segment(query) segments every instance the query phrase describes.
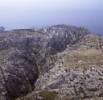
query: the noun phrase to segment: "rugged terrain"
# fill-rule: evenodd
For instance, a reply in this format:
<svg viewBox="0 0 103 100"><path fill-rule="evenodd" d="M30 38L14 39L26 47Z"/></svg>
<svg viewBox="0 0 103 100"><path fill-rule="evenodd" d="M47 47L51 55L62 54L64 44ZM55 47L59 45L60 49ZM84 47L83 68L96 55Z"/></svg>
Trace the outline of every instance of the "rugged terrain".
<svg viewBox="0 0 103 100"><path fill-rule="evenodd" d="M53 25L55 26L50 26L42 28L23 29L19 29L10 31L1 32L0 35L0 100L56 100L102 100L103 94L103 36L91 33L86 29L85 28L65 25Z"/></svg>

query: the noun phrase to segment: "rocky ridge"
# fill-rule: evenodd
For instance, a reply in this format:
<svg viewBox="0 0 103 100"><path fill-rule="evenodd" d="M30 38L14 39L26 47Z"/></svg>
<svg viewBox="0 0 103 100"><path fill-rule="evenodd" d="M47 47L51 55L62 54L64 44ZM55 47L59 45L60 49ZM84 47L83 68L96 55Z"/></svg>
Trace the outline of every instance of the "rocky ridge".
<svg viewBox="0 0 103 100"><path fill-rule="evenodd" d="M19 97L18 100L55 100L53 99L59 100L61 99L66 100L73 99L78 100L86 98L95 97L101 97L103 92L102 90L103 82L102 78L103 74L102 51L102 47L103 39L102 37L98 35L92 34L86 29L79 27L64 25L54 25L56 26L52 26L38 29L22 29L14 30L7 32L0 33L0 88L0 100L13 100ZM24 97L25 94L29 94L28 95ZM54 98L50 97L53 95Z"/></svg>

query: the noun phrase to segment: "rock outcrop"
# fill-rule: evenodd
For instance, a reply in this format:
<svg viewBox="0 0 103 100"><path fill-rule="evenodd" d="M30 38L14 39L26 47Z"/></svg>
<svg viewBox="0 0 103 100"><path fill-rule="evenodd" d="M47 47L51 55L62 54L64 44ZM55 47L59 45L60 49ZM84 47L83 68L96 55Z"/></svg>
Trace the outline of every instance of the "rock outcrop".
<svg viewBox="0 0 103 100"><path fill-rule="evenodd" d="M103 79L102 81L103 73L103 50L102 52L103 44L103 39L102 35L101 37L97 35L92 34L88 34L78 43L71 46L68 46L63 52L59 53L57 53L58 60L55 63L54 67L51 69L46 73L43 75L39 76L38 81L37 79L36 86L37 90L48 91L54 91L58 93L58 94L56 98L54 98L54 100L83 100L86 98L88 99L86 100L91 100L92 97L93 99L94 100L101 100L101 98L96 98L98 97L102 97L103 95ZM57 98L58 97L59 95L59 98Z"/></svg>
<svg viewBox="0 0 103 100"><path fill-rule="evenodd" d="M2 34L0 34L0 100L14 100L18 97L22 97L28 93L32 94L28 96L33 96L33 98L29 98L29 100L33 100L35 99L39 100L43 99L44 100L42 96L46 95L46 96L50 98L45 100L52 100L50 95L53 95L53 97L58 98L57 100L61 97L63 100L67 100L63 98L66 97L74 99L72 98L84 98L96 96L102 96L102 88L103 83L102 78L103 74L102 71L103 69L102 58L100 58L100 55L102 55L102 38L101 36L101 40L99 35L93 35L86 29L79 27L70 26L66 25L54 25L56 26L52 26L43 28L35 29L37 28L31 29L21 29L9 31L7 33L7 31ZM88 55L90 51L95 52L91 54L93 55L88 56ZM24 100L28 100L28 97L24 97ZM23 100L23 98L18 98L19 100ZM35 87L34 93L30 93L32 92ZM42 91L49 91L49 93L44 92ZM95 53L99 52L99 54ZM93 62L98 61L95 63ZM85 55L84 53L85 50ZM81 52L82 54L79 53Z"/></svg>

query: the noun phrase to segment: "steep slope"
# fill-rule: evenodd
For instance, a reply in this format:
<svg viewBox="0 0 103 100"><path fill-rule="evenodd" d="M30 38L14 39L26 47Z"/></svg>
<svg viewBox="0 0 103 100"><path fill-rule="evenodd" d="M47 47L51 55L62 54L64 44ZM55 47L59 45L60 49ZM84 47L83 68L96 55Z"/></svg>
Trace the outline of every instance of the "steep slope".
<svg viewBox="0 0 103 100"><path fill-rule="evenodd" d="M37 90L48 91L46 92L54 91L58 94L57 95L54 99L55 100L83 100L86 98L89 100L93 99L94 100L102 100L102 98L96 98L98 97L102 97L103 95L103 50L103 37L101 36L90 34L88 35L87 35L78 43L68 47L66 50L60 53L57 53L58 60L55 62L55 66L46 73L45 74L40 76L36 84ZM47 99L45 100L50 100L48 99Z"/></svg>
<svg viewBox="0 0 103 100"><path fill-rule="evenodd" d="M32 91L35 87L35 85L34 85L37 79L40 75L45 75L45 73L50 72L48 71L53 68L57 60L58 62L58 57L56 54L59 52L63 52L67 47L67 45L72 45L78 43L82 38L88 34L89 34L88 30L87 30L83 28L78 28L73 26L61 25L57 25L53 26L39 29L24 29L16 30L0 33L0 100L13 100L18 97L21 96L26 95L27 93Z"/></svg>
<svg viewBox="0 0 103 100"><path fill-rule="evenodd" d="M49 71L44 73L44 75L40 75L35 85L36 87L35 91L30 94L27 95L27 96L20 98L16 99L19 100L61 100L102 100L103 98L103 50L103 36L101 36L93 34L89 34L87 35L77 43L72 45L68 45L66 49L62 52L59 52L55 55L57 56L57 60L54 65Z"/></svg>

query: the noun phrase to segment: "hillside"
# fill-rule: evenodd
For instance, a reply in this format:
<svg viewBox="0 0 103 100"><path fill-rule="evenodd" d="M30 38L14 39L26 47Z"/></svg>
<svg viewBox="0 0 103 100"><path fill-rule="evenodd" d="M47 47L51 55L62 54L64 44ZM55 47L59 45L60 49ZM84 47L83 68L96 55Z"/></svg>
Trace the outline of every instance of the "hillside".
<svg viewBox="0 0 103 100"><path fill-rule="evenodd" d="M93 100L97 98L101 99L103 95L103 40L103 36L98 35L90 33L87 29L80 27L71 26L65 25L53 25L55 26L51 26L35 29L37 28L29 29L18 29L6 32L0 33L0 100L72 100L78 100L83 99L94 98Z"/></svg>

